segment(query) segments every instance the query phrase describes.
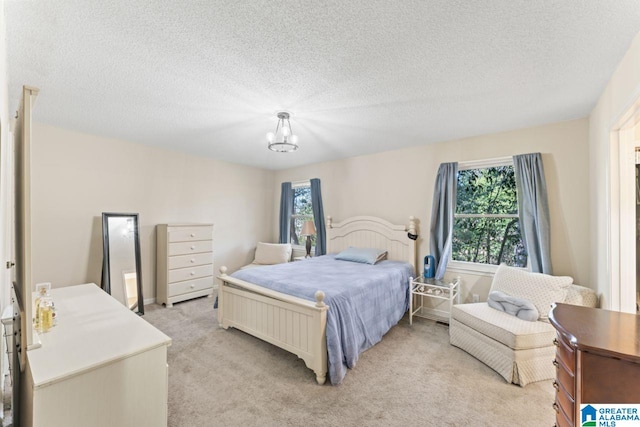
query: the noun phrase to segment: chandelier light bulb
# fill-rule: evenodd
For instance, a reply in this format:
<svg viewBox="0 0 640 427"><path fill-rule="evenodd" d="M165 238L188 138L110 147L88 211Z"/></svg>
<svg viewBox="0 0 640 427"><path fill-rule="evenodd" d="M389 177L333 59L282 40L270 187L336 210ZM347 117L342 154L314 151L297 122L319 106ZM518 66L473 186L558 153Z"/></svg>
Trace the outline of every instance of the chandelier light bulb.
<svg viewBox="0 0 640 427"><path fill-rule="evenodd" d="M268 132L266 136L268 142L271 143L274 141L275 135L273 132Z"/></svg>
<svg viewBox="0 0 640 427"><path fill-rule="evenodd" d="M290 135L290 130L287 126L283 126L282 132L284 137L285 136L286 137Z"/></svg>
<svg viewBox="0 0 640 427"><path fill-rule="evenodd" d="M291 135L290 140L291 143L297 145L298 141L298 136L296 135Z"/></svg>

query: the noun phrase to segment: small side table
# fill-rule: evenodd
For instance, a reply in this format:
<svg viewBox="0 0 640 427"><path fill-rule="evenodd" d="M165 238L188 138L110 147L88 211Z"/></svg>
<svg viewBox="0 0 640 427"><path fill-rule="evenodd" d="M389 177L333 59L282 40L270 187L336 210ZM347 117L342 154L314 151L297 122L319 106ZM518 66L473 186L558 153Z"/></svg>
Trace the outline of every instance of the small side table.
<svg viewBox="0 0 640 427"><path fill-rule="evenodd" d="M426 318L448 324L450 323L451 311L452 305L460 303L460 277L456 277L453 281L448 281L432 279L425 279L422 275L415 279L412 278L410 284L410 326L414 316ZM448 302L447 310L425 307L425 298L435 300L444 300Z"/></svg>

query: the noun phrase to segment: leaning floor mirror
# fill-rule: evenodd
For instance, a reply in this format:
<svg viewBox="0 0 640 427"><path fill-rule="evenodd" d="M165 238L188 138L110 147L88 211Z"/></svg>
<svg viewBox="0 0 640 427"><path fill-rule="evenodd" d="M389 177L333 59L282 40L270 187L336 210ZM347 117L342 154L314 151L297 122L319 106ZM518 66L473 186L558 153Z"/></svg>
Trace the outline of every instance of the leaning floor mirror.
<svg viewBox="0 0 640 427"><path fill-rule="evenodd" d="M125 306L141 315L144 314L142 287L138 213L102 213L103 251L102 288Z"/></svg>

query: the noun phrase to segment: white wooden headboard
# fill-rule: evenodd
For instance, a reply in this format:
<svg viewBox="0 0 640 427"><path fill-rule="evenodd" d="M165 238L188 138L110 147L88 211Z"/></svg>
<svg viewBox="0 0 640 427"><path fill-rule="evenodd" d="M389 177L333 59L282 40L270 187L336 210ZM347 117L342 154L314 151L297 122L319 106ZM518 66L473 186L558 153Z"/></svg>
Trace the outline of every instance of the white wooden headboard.
<svg viewBox="0 0 640 427"><path fill-rule="evenodd" d="M334 223L331 216L327 216L327 253L337 253L349 247L373 248L384 249L388 251L387 259L391 260L408 262L414 266L414 272L416 265L416 241L409 238L408 233L416 235L416 225L414 216L409 217L409 226L403 225L395 225L383 219L369 216L358 216L350 218L338 223Z"/></svg>

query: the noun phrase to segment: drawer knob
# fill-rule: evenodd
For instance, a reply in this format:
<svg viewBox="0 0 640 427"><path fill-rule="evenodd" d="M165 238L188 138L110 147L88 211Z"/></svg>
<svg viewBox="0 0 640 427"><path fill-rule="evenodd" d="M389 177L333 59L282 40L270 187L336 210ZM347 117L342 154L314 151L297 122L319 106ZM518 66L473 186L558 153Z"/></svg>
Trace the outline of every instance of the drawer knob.
<svg viewBox="0 0 640 427"><path fill-rule="evenodd" d="M559 367L559 362L558 364L557 360L554 359L552 363L553 363L553 364L556 368Z"/></svg>
<svg viewBox="0 0 640 427"><path fill-rule="evenodd" d="M191 250L195 250L195 246L191 246L190 248Z"/></svg>
<svg viewBox="0 0 640 427"><path fill-rule="evenodd" d="M191 276L194 276L195 274L194 270L193 272L192 270L190 273Z"/></svg>
<svg viewBox="0 0 640 427"><path fill-rule="evenodd" d="M195 237L195 233L191 233L190 235L191 237Z"/></svg>
<svg viewBox="0 0 640 427"><path fill-rule="evenodd" d="M555 346L559 346L559 342L558 342L557 338L555 338L553 339L553 343Z"/></svg>
<svg viewBox="0 0 640 427"><path fill-rule="evenodd" d="M191 264L192 263L195 263L195 259L190 259Z"/></svg>
<svg viewBox="0 0 640 427"><path fill-rule="evenodd" d="M559 391L559 385L556 380L555 382L554 380L553 385L553 387L557 390L555 391Z"/></svg>
<svg viewBox="0 0 640 427"><path fill-rule="evenodd" d="M190 286L191 288L195 288L195 284L191 284Z"/></svg>
<svg viewBox="0 0 640 427"><path fill-rule="evenodd" d="M556 413L559 413L559 405L558 407L557 403L554 402L552 406Z"/></svg>

